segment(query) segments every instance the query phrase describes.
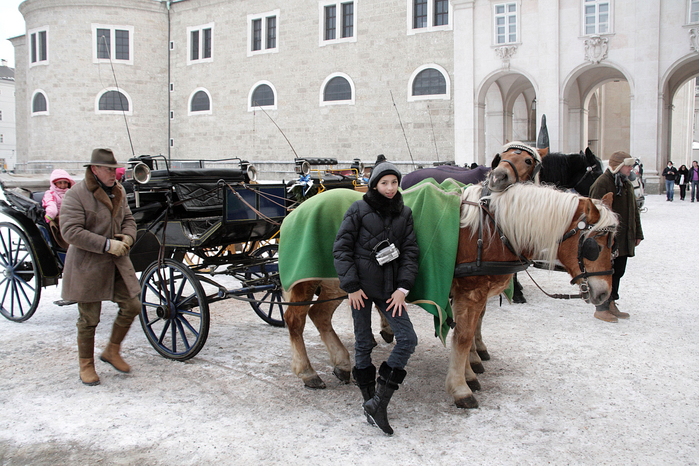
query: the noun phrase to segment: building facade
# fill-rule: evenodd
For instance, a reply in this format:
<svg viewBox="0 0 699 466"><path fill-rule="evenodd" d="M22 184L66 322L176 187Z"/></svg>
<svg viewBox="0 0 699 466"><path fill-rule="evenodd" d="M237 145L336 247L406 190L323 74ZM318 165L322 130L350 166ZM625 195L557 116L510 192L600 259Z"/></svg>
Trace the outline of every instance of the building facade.
<svg viewBox="0 0 699 466"><path fill-rule="evenodd" d="M246 0L126 0L116 3L105 0L27 0L19 6L26 23L26 35L12 39L16 57L18 160L30 163L48 161L83 163L94 146L110 146L124 159L132 154L163 154L175 159L216 159L239 157L258 163L290 163L294 157L332 157L344 162L358 158L371 163L380 152L409 172L415 164L452 160L459 164L488 164L504 143L514 140L534 141L542 115L546 115L552 151L576 152L588 146L603 159L622 148L643 161L650 193L660 189L659 171L670 157L676 164L691 160L694 111L693 78L699 74L699 0L356 0L352 1Z"/></svg>
<svg viewBox="0 0 699 466"><path fill-rule="evenodd" d="M13 170L16 154L15 105L15 90L14 69L8 67L6 62L3 59L0 65L0 170Z"/></svg>

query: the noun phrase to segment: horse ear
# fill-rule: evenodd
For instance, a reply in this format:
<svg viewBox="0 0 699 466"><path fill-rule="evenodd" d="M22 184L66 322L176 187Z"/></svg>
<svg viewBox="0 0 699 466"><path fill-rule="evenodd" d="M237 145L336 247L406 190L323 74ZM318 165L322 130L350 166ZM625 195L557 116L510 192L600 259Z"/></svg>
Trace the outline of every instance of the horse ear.
<svg viewBox="0 0 699 466"><path fill-rule="evenodd" d="M588 198L584 198L585 205L584 210L585 216L588 224L594 224L598 222L601 216L599 211L592 199Z"/></svg>
<svg viewBox="0 0 699 466"><path fill-rule="evenodd" d="M499 165L501 158L499 153L497 153L494 158L491 164L491 169L494 169Z"/></svg>
<svg viewBox="0 0 699 466"><path fill-rule="evenodd" d="M605 194L602 199L602 204L609 208L610 209L612 208L613 196L612 192L608 192L610 193Z"/></svg>
<svg viewBox="0 0 699 466"><path fill-rule="evenodd" d="M541 158L545 157L549 152L549 148L547 147L543 148L537 148L537 150Z"/></svg>

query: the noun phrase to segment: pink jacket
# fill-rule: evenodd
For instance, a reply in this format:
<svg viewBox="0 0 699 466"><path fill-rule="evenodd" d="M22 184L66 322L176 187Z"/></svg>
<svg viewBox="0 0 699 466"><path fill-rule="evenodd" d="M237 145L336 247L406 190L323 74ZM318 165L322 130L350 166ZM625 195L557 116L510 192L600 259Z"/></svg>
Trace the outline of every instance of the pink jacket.
<svg viewBox="0 0 699 466"><path fill-rule="evenodd" d="M61 189L56 186L55 182L59 180L67 180L71 187L76 184L71 176L64 170L60 169L55 169L50 176L50 187L48 191L46 191L42 200L42 205L45 209L46 213L47 221L54 219L58 216L64 195L69 188L65 189Z"/></svg>

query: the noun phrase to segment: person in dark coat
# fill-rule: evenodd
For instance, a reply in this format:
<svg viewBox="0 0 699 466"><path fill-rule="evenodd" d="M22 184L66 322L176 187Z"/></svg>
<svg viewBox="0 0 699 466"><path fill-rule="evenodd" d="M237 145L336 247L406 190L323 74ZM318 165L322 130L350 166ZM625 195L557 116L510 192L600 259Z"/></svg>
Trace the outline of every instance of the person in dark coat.
<svg viewBox="0 0 699 466"><path fill-rule="evenodd" d="M685 200L686 191L689 183L688 179L689 171L684 164L680 166L677 172L676 180L676 184L678 184L680 189L680 196L681 202Z"/></svg>
<svg viewBox="0 0 699 466"><path fill-rule="evenodd" d="M691 185L690 199L692 203L696 200L699 201L699 164L696 160L692 162L692 166L689 170L688 175L688 180Z"/></svg>
<svg viewBox="0 0 699 466"><path fill-rule="evenodd" d="M364 398L363 408L368 421L390 435L394 432L388 421L386 410L392 396L406 376L405 367L417 344L417 337L407 312L405 298L417 278L419 250L414 229L411 209L403 204L402 194L398 191L401 175L400 171L391 162L383 162L376 165L370 177L368 190L361 200L354 202L347 211L335 240L333 251L334 263L342 289L348 293L354 322L355 344L355 365L352 372ZM371 354L374 344L371 322L372 303L376 305L388 321L395 335L396 344L387 360L381 364L377 381L375 367L372 363Z"/></svg>
<svg viewBox="0 0 699 466"><path fill-rule="evenodd" d="M619 287L620 279L624 275L628 258L635 256L635 249L644 238L641 225L640 214L636 201L632 181L636 178L633 169L635 161L629 154L623 151L617 151L609 158L609 168L595 181L590 190L590 198L600 199L606 194L610 192L614 193L612 205L612 211L617 214L620 221L614 239L614 243L618 256L614 258L612 281L612 290L609 299L604 303L597 306L594 315L598 319L608 322L617 322L619 318L629 318L629 313L621 312L615 303L619 298Z"/></svg>
<svg viewBox="0 0 699 466"><path fill-rule="evenodd" d="M111 149L94 149L83 179L65 193L60 212L60 226L63 239L69 244L63 271L62 298L67 301L76 301L78 305L77 338L81 381L87 385L96 385L100 383L94 364L94 341L96 327L100 321L101 301L110 300L118 304L119 310L113 326L110 339L100 358L121 372L130 373L130 366L120 357L120 345L135 318L140 312L141 306L139 297L140 286L128 254L137 232L136 223L128 205L124 189L116 180L116 170L119 166Z"/></svg>
<svg viewBox="0 0 699 466"><path fill-rule="evenodd" d="M675 181L677 174L677 169L673 165L672 161L668 161L667 167L663 170L662 175L665 179L667 201L673 202L674 198L674 189Z"/></svg>

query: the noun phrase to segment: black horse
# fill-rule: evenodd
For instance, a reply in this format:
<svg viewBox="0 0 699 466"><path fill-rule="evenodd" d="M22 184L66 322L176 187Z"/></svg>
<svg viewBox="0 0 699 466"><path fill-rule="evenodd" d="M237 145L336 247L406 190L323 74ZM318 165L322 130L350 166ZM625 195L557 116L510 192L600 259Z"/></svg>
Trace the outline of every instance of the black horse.
<svg viewBox="0 0 699 466"><path fill-rule="evenodd" d="M561 189L571 189L583 196L588 197L590 188L596 179L603 174L603 170L602 163L588 147L585 151L581 151L577 154L550 153L542 159L542 165L540 173L540 180L542 184L552 184Z"/></svg>

